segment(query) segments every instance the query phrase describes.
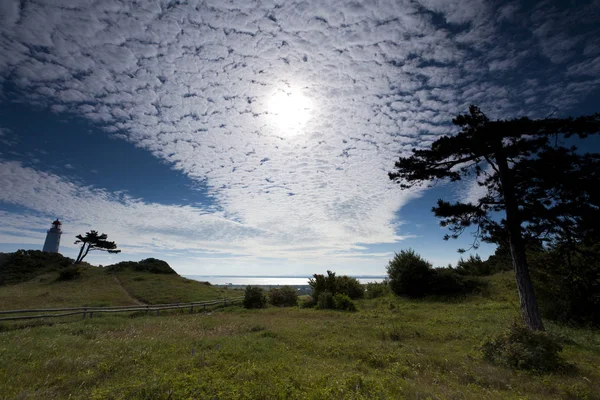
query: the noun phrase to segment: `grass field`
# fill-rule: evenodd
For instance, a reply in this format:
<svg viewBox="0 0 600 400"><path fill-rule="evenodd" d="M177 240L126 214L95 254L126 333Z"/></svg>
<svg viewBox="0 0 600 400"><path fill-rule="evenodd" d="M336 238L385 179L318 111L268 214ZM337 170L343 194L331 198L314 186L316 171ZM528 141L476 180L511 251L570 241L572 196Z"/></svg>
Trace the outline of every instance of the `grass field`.
<svg viewBox="0 0 600 400"><path fill-rule="evenodd" d="M84 265L80 267L81 275L77 280L58 282L58 272L51 272L37 277L29 281L13 285L0 286L0 310L34 308L41 307L45 308L77 306L105 306L132 305L140 303L153 304L210 300L243 295L243 290L232 290L211 286L175 275L145 273L126 270L108 275L104 269Z"/></svg>
<svg viewBox="0 0 600 400"><path fill-rule="evenodd" d="M358 302L359 312L353 313L294 308L254 310L232 307L207 313L190 314L174 312L153 316L103 316L89 320L72 319L49 325L16 328L10 324L0 325L0 399L61 399L65 398L118 399L173 399L190 398L223 399L507 399L600 399L600 332L592 330L561 327L547 322L547 330L565 338L563 356L576 370L566 373L540 374L516 371L488 364L477 348L486 337L497 335L518 315L516 294L510 273L489 278L491 285L487 293L451 303L428 300L412 301L392 296Z"/></svg>

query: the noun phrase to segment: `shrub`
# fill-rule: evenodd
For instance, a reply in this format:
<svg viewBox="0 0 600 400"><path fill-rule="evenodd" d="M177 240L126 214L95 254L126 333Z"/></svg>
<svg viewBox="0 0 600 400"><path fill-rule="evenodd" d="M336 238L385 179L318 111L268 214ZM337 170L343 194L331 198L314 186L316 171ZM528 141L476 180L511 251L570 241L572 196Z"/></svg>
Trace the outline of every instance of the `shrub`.
<svg viewBox="0 0 600 400"><path fill-rule="evenodd" d="M35 250L19 250L13 253L0 253L0 282L3 284L10 284L22 282L29 280L39 275L54 271L58 271L72 265L74 260L63 256L58 253L52 253Z"/></svg>
<svg viewBox="0 0 600 400"><path fill-rule="evenodd" d="M344 294L352 299L362 298L364 295L364 290L362 285L355 278L347 276L338 276L333 272L327 270L327 276L319 274L314 274L313 278L309 279L309 285L311 286L313 299L316 299L319 308L333 308L333 302L328 300L329 296L332 298L339 293ZM323 298L323 294L327 294Z"/></svg>
<svg viewBox="0 0 600 400"><path fill-rule="evenodd" d="M420 297L427 294L432 274L432 266L412 249L408 249L395 254L395 256L389 263L387 267L387 272L389 277L390 287L393 292L399 295L404 295L410 297Z"/></svg>
<svg viewBox="0 0 600 400"><path fill-rule="evenodd" d="M371 299L384 296L391 292L387 280L383 280L385 281L378 283L372 282L366 283L365 298Z"/></svg>
<svg viewBox="0 0 600 400"><path fill-rule="evenodd" d="M316 304L317 309L332 309L334 308L333 295L331 292L327 291L320 293L317 299L317 306Z"/></svg>
<svg viewBox="0 0 600 400"><path fill-rule="evenodd" d="M364 288L356 278L345 276L346 275L337 277L335 283L336 293L341 293L347 295L351 299L359 299L364 297Z"/></svg>
<svg viewBox="0 0 600 400"><path fill-rule="evenodd" d="M333 304L334 308L338 310L349 311L356 311L357 309L353 301L348 295L340 293L339 293L334 296L333 297Z"/></svg>
<svg viewBox="0 0 600 400"><path fill-rule="evenodd" d="M59 281L67 281L76 279L80 277L81 273L80 269L75 266L71 266L64 269L60 270L59 275L57 279Z"/></svg>
<svg viewBox="0 0 600 400"><path fill-rule="evenodd" d="M247 286L245 290L243 305L244 307L249 309L256 308L262 308L266 307L267 303L267 298L263 289L259 287L255 286Z"/></svg>
<svg viewBox="0 0 600 400"><path fill-rule="evenodd" d="M307 296L305 297L300 299L300 307L303 308L311 308L315 307L317 303L313 297L311 296Z"/></svg>
<svg viewBox="0 0 600 400"><path fill-rule="evenodd" d="M556 371L567 366L558 354L562 349L561 344L555 339L545 332L539 331L532 331L522 324L517 323L513 323L506 332L495 339L484 342L481 348L485 359L493 363L507 366L514 369L531 370L542 372Z"/></svg>
<svg viewBox="0 0 600 400"><path fill-rule="evenodd" d="M470 255L466 261L461 257L457 264L456 268L456 272L461 275L483 276L487 276L497 272L492 269L491 263L483 262L479 255Z"/></svg>
<svg viewBox="0 0 600 400"><path fill-rule="evenodd" d="M124 261L111 265L105 267L107 272L109 273L127 270L130 270L142 272L148 272L158 274L177 274L169 265L167 262L159 259L151 258L147 258L149 259L144 259L138 262L132 261Z"/></svg>
<svg viewBox="0 0 600 400"><path fill-rule="evenodd" d="M298 302L298 295L297 290L292 287L288 286L282 286L284 287L271 289L269 292L269 302L274 306L280 306L284 307L291 306L296 306Z"/></svg>

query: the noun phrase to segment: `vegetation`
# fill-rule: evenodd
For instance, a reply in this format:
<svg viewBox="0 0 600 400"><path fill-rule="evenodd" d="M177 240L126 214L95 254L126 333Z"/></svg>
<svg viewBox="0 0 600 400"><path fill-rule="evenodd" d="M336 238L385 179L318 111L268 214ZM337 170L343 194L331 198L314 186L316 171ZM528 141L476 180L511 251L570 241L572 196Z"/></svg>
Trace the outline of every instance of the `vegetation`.
<svg viewBox="0 0 600 400"><path fill-rule="evenodd" d="M389 286L389 280L385 280L379 283L371 282L364 284L365 290L365 297L369 299L373 299L375 298L384 296L391 293Z"/></svg>
<svg viewBox="0 0 600 400"><path fill-rule="evenodd" d="M68 318L45 325L0 323L0 392L4 398L54 399L67 398L105 399L198 398L245 399L249 398L416 399L600 399L597 388L600 377L600 333L596 330L563 326L546 321L547 332L563 339L561 357L574 367L566 371L534 373L487 361L479 349L483 337L497 338L518 314L516 286L509 272L482 278L490 283L486 295L472 295L459 302L433 302L426 297L414 300L391 295L355 300L359 310L353 313L277 307L254 310L232 307L207 313L167 312L157 315L95 315L93 319ZM115 278L98 268L83 268L82 277L76 281L46 284L65 288L88 284L86 274L93 273L107 285ZM43 304L46 298L29 293L31 303ZM157 278L177 278L171 275L146 274ZM0 298L4 291L21 285L0 287Z"/></svg>
<svg viewBox="0 0 600 400"><path fill-rule="evenodd" d="M402 157L395 163L395 171L388 176L405 188L441 180L458 181L464 179L475 179L484 190L484 194L472 202L450 203L440 199L433 211L441 220L441 225L450 228L451 234L445 238L457 238L468 226L477 225L475 248L479 240L507 244L510 248L523 319L531 330L544 330L528 267L526 245L532 239L541 240L563 250L574 251L584 241L597 243L600 236L600 199L595 188L599 181L598 168L599 154L581 154L559 142L559 137L586 136L600 133L600 114L576 118L534 120L524 117L519 119L491 121L476 106L470 106L468 114L458 115L452 122L462 129L455 135L442 137L434 142L429 149L416 149L410 157ZM505 215L501 221L493 217L499 213Z"/></svg>
<svg viewBox="0 0 600 400"><path fill-rule="evenodd" d="M0 285L7 284L13 284L27 281L43 274L67 268L73 264L73 260L56 253L52 253L35 250L19 250L13 253L0 253Z"/></svg>
<svg viewBox="0 0 600 400"><path fill-rule="evenodd" d="M143 272L148 272L158 274L176 274L176 271L171 268L168 263L162 260L157 259L153 258L147 258L149 259L144 259L138 262L130 261L125 261L105 267L108 272L112 272L128 270Z"/></svg>
<svg viewBox="0 0 600 400"><path fill-rule="evenodd" d="M280 307L284 307L297 306L298 302L298 295L297 290L292 287L288 286L284 286L280 288L274 288L269 291L269 303L274 306Z"/></svg>
<svg viewBox="0 0 600 400"><path fill-rule="evenodd" d="M440 268L434 269L430 263L424 259L412 249L408 249L395 254L395 256L389 263L387 268L390 289L397 295L415 298L422 297L427 295L440 296L453 296L467 294L472 292L482 285L479 281L461 276L453 268Z"/></svg>
<svg viewBox="0 0 600 400"><path fill-rule="evenodd" d="M79 278L81 275L81 271L78 267L74 266L73 266L65 268L59 271L59 275L57 279L59 281L64 281L73 280Z"/></svg>
<svg viewBox="0 0 600 400"><path fill-rule="evenodd" d="M244 295L243 306L248 309L263 308L267 307L267 297L264 290L260 287L256 286L247 286L245 290Z"/></svg>
<svg viewBox="0 0 600 400"><path fill-rule="evenodd" d="M346 276L337 276L333 271L327 271L327 276L320 274L314 274L312 278L308 280L312 290L312 296L313 301L304 303L304 306L315 306L319 309L334 309L352 311L357 309L352 300L364 297L364 289L357 279ZM339 294L345 297L337 296Z"/></svg>
<svg viewBox="0 0 600 400"><path fill-rule="evenodd" d="M107 240L107 235L103 233L99 234L94 230L85 233L85 236L81 235L76 236L77 240L73 244L77 244L81 243L81 248L74 264L80 264L90 251L105 251L112 254L121 252L122 251L117 249L117 245L113 242Z"/></svg>
<svg viewBox="0 0 600 400"><path fill-rule="evenodd" d="M482 351L485 358L491 362L503 365L516 369L531 370L539 372L559 371L568 367L559 354L563 348L557 339L545 332L533 331L518 323L513 323L508 330L495 339L484 342L482 346Z"/></svg>
<svg viewBox="0 0 600 400"><path fill-rule="evenodd" d="M0 289L0 309L50 308L54 307L87 306L133 305L140 302L153 304L202 301L241 296L243 291L215 287L168 273L151 273L127 268L121 269L94 267L84 263L74 266L72 260L55 253L47 253L39 251L21 251L3 255L2 272L9 282ZM164 261L156 260L158 265L167 265Z"/></svg>
<svg viewBox="0 0 600 400"><path fill-rule="evenodd" d="M532 273L535 287L540 299L540 308L545 318L564 323L584 325L600 326L600 260L597 249L570 254L556 249L540 250L540 251L531 255L532 263Z"/></svg>

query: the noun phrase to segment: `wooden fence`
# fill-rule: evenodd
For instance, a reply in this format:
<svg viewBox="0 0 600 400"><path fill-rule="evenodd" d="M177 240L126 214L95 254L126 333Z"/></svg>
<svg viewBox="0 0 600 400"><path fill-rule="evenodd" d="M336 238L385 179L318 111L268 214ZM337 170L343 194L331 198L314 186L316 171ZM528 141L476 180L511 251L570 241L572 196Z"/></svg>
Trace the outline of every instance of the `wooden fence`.
<svg viewBox="0 0 600 400"><path fill-rule="evenodd" d="M0 321L6 321L62 317L76 315L82 315L83 320L87 317L92 318L95 313L107 313L134 312L145 311L146 313L155 312L158 317L161 310L189 308L189 312L193 313L194 309L199 310L200 308L204 311L209 307L223 305L233 304L237 302L241 302L244 297L229 298L199 302L181 303L146 305L124 306L102 307L85 307L63 308L41 309L11 310L0 311L0 315L38 313L45 313L36 315L23 315L4 317L0 318Z"/></svg>

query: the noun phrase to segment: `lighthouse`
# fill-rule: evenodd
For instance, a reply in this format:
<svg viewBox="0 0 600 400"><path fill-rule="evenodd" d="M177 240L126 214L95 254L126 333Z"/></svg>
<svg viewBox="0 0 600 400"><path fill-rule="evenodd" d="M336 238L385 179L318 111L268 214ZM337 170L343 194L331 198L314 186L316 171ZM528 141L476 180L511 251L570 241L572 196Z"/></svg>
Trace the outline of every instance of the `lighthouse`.
<svg viewBox="0 0 600 400"><path fill-rule="evenodd" d="M47 231L47 234L43 249L44 252L58 253L59 249L60 239L62 233L61 226L61 222L57 219L52 223L52 227Z"/></svg>

